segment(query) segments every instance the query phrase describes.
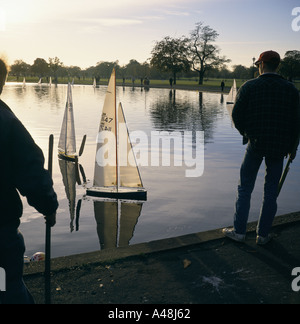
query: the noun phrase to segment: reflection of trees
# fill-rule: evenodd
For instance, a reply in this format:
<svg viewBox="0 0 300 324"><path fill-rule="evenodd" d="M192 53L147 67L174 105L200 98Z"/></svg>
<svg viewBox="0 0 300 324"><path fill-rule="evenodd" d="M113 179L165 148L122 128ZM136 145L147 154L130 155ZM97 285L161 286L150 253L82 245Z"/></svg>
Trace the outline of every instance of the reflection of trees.
<svg viewBox="0 0 300 324"><path fill-rule="evenodd" d="M45 101L46 100L50 103L52 107L60 109L60 108L64 109L64 105L62 105L61 94L60 95L59 90L64 88L59 88L56 86L51 86L51 88L48 84L44 84L46 85L33 86L33 93L37 99L36 102L40 103Z"/></svg>
<svg viewBox="0 0 300 324"><path fill-rule="evenodd" d="M159 130L170 131L182 130L183 131L205 131L205 142L212 138L213 134L214 125L219 115L223 115L223 111L222 107L217 100L213 100L212 95L200 92L198 103L190 98L186 97L177 98L176 90L170 90L169 95L161 96L152 105L150 108L151 116L154 127Z"/></svg>
<svg viewBox="0 0 300 324"><path fill-rule="evenodd" d="M20 87L16 87L15 90L15 94L18 99L22 100L25 92L26 92L26 88Z"/></svg>

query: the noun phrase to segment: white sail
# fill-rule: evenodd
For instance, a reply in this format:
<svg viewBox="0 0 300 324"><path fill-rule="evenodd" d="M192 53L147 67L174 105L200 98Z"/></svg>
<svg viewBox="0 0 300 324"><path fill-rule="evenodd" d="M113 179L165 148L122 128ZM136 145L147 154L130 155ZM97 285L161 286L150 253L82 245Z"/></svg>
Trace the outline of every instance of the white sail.
<svg viewBox="0 0 300 324"><path fill-rule="evenodd" d="M136 161L131 142L129 137L129 133L125 118L124 111L120 102L118 109L118 124L119 128L118 132L119 138L119 152L118 156L119 164L119 182L121 187L143 187L143 186L139 171Z"/></svg>
<svg viewBox="0 0 300 324"><path fill-rule="evenodd" d="M101 139L98 137L98 141L97 146L95 167L94 180L94 187L118 186L117 174L116 151L116 116L116 105L115 72L114 70L110 79L104 103L98 136L104 135L111 135L111 140L108 144L103 143L99 143ZM111 163L107 163L107 165L99 165L101 158L100 153L106 149L108 154L112 156Z"/></svg>
<svg viewBox="0 0 300 324"><path fill-rule="evenodd" d="M97 85L96 78L94 78L93 86L95 89Z"/></svg>
<svg viewBox="0 0 300 324"><path fill-rule="evenodd" d="M72 91L71 86L72 85L68 84L68 90L66 106L61 131L59 143L58 148L60 153L64 155L74 156L76 153L76 140L75 136L74 115L73 110Z"/></svg>
<svg viewBox="0 0 300 324"><path fill-rule="evenodd" d="M50 77L49 81L49 85L51 88L52 84L52 77Z"/></svg>
<svg viewBox="0 0 300 324"><path fill-rule="evenodd" d="M42 78L40 78L38 82L39 85L43 84L42 83Z"/></svg>
<svg viewBox="0 0 300 324"><path fill-rule="evenodd" d="M146 191L144 190L140 175L129 136L123 109L121 103L116 110L116 75L114 70L110 79L103 108L97 142L97 146L93 187L87 190L87 194L99 196L103 193L114 198L122 195L128 197L134 197L137 193L143 200L146 196Z"/></svg>
<svg viewBox="0 0 300 324"><path fill-rule="evenodd" d="M227 98L227 104L234 104L235 102L236 97L237 93L237 90L236 81L234 78L233 86L232 86Z"/></svg>
<svg viewBox="0 0 300 324"><path fill-rule="evenodd" d="M26 87L26 80L24 76L23 81L23 83L22 88L25 89Z"/></svg>

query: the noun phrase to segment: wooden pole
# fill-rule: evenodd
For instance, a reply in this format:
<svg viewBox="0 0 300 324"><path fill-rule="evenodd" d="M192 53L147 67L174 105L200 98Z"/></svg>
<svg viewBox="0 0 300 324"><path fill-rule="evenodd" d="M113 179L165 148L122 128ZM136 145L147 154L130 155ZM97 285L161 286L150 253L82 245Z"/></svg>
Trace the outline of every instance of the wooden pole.
<svg viewBox="0 0 300 324"><path fill-rule="evenodd" d="M45 248L46 252L45 261L45 304L51 304L51 228L50 224L49 224L46 219L46 237ZM48 171L51 177L52 177L53 154L54 137L51 134L49 138L48 163Z"/></svg>

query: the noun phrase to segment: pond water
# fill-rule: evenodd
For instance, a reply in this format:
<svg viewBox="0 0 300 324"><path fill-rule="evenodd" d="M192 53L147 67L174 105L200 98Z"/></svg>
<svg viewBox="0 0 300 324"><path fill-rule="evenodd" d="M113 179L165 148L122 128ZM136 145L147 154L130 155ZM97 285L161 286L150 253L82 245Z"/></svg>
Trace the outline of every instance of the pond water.
<svg viewBox="0 0 300 324"><path fill-rule="evenodd" d="M226 97L220 94L191 91L172 91L164 89L117 88L118 101L122 102L130 132L141 131L150 138L154 131L159 132L165 131L178 136L187 132L204 131L204 173L199 177L186 177L186 170L191 169L182 162L182 166L163 166L161 159L158 166L149 164L139 167L144 185L148 192L148 200L143 203L94 199L85 195L87 187L91 186L93 182L96 148L96 140L106 91L106 87L73 86L73 97L77 144L79 148L83 135L87 135L85 150L80 159L88 183L80 185L68 180L70 190L66 190L63 172L67 168L65 164L59 163L56 153L65 106L67 93L67 85L52 86L28 84L24 90L19 83L7 83L1 98L6 102L20 119L44 152L47 160L48 140L50 134L54 134L55 142L55 155L53 169L53 178L60 205L57 215L57 225L52 231L52 257L63 256L134 244L199 232L232 225L233 213L240 166L245 150L240 136L233 126L226 105ZM24 214L20 228L25 237L27 250L26 254L30 256L37 251L44 251L44 243L45 229L43 216L39 214L23 199L24 207ZM300 194L300 160L298 157L292 165L290 173L279 199L278 215L300 210L299 198ZM249 221L257 220L262 199L264 172L262 165L253 197ZM182 159L182 151L174 149L171 153L171 161L177 158ZM150 155L160 153L151 151L150 145L139 146L141 151L146 150ZM190 145L195 148L196 140L195 135ZM69 165L69 174L75 171Z"/></svg>

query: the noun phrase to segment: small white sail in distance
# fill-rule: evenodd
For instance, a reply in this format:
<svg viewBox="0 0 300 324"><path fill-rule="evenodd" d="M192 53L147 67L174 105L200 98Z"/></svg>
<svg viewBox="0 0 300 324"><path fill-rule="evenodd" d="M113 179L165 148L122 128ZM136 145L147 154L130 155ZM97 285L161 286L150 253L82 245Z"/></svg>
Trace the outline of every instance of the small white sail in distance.
<svg viewBox="0 0 300 324"><path fill-rule="evenodd" d="M68 84L67 99L66 106L62 125L58 148L60 157L61 156L72 158L70 159L75 158L76 154L76 140L75 133L74 114L73 110L72 89L70 83Z"/></svg>
<svg viewBox="0 0 300 324"><path fill-rule="evenodd" d="M87 190L87 194L93 196L130 199L137 199L146 200L146 191L143 186L132 148L122 106L121 104L116 108L116 75L114 69L107 89L107 90L100 123L96 155L94 179L93 187ZM111 163L102 163L103 156L104 150L106 155L109 154ZM133 160L136 165L131 165Z"/></svg>
<svg viewBox="0 0 300 324"><path fill-rule="evenodd" d="M234 104L235 102L236 97L237 93L237 90L236 81L234 78L233 86L232 86L227 98L227 104Z"/></svg>

